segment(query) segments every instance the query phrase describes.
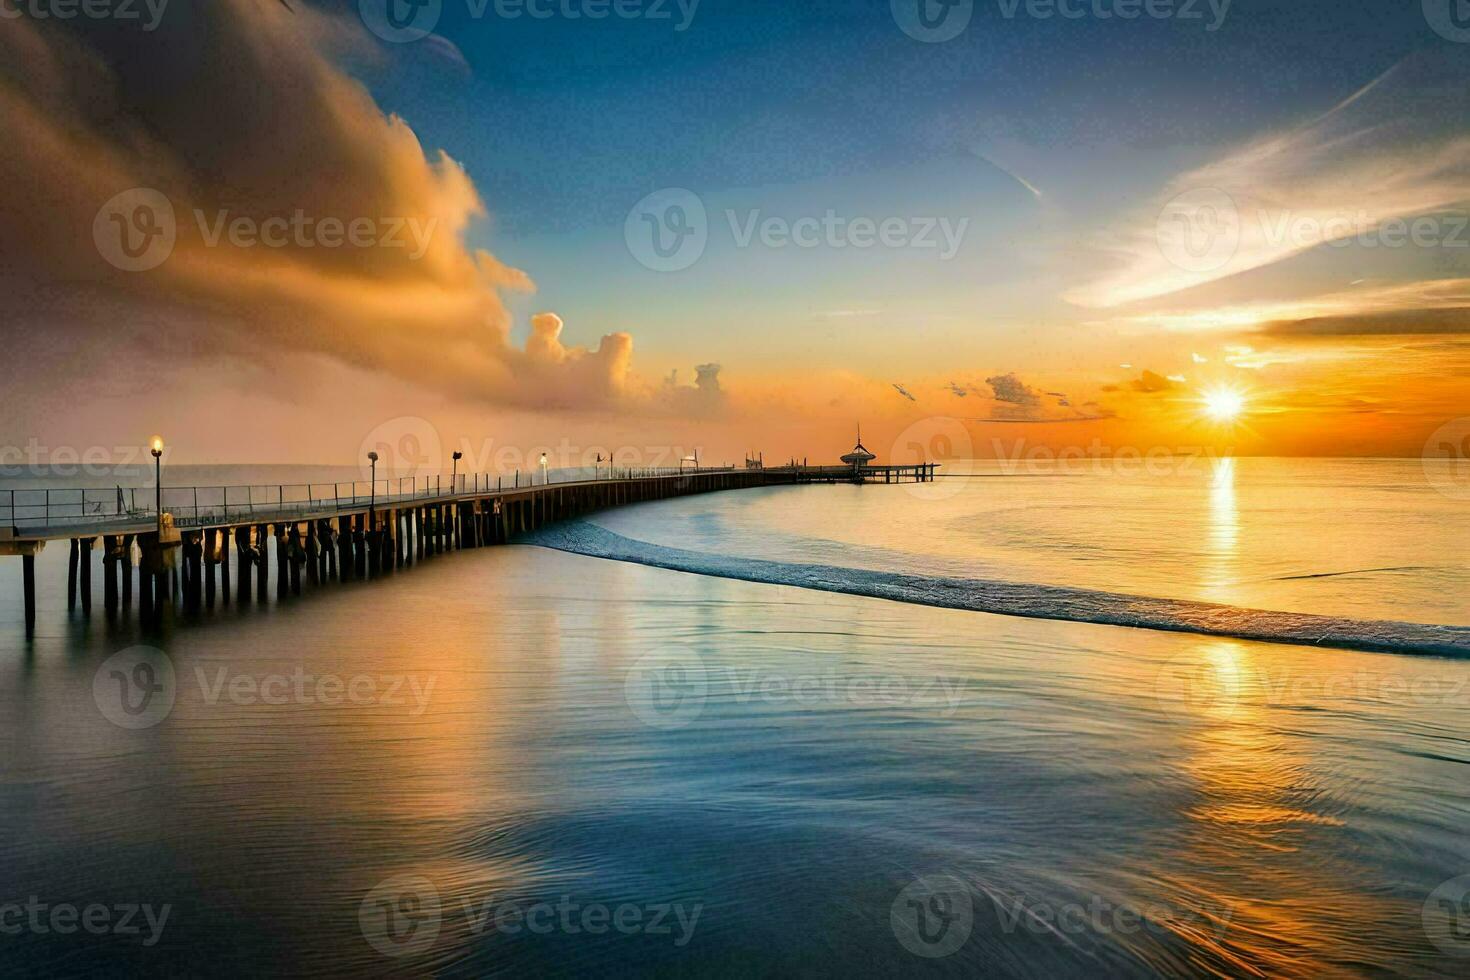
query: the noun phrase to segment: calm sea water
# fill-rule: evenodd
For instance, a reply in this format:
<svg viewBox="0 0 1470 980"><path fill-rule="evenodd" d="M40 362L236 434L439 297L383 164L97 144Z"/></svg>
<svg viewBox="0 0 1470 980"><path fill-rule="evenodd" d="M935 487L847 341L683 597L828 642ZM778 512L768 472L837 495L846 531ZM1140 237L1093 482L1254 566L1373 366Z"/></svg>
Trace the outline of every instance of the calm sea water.
<svg viewBox="0 0 1470 980"><path fill-rule="evenodd" d="M377 582L326 585L300 600L225 607L147 636L94 610L90 624L64 610L65 549L43 554L39 637L21 640L17 561L0 561L0 968L7 975L337 975L836 974L1463 976L1470 958L1470 660L996 615L849 594L853 582L1005 583L1040 604L1058 597L1042 588L1223 605L1222 625L1252 622L1249 608L1309 614L1347 623L1470 625L1470 507L1409 462L1235 460L1149 473L1104 469L1000 475L990 466L925 487L804 487L712 494L605 512L553 542L565 549L617 536L631 561L609 561L528 544L441 556ZM746 578L820 565L815 590L645 566L671 551L748 562Z"/></svg>

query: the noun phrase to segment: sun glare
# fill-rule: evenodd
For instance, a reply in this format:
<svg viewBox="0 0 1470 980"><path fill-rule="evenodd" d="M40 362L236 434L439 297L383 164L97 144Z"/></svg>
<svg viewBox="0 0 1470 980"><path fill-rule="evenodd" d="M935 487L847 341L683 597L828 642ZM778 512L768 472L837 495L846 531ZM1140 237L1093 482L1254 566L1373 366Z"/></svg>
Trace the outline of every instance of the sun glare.
<svg viewBox="0 0 1470 980"><path fill-rule="evenodd" d="M1210 419L1221 422L1228 422L1236 420L1243 413L1245 405L1244 396L1238 391L1227 388L1217 388L1204 392L1203 397L1204 412Z"/></svg>

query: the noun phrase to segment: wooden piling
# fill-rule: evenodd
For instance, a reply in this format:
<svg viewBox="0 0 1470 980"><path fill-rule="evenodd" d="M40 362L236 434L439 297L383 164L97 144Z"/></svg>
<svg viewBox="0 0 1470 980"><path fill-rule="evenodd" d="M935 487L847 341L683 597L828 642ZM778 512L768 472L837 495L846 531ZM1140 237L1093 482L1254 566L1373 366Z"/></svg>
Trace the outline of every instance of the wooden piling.
<svg viewBox="0 0 1470 980"><path fill-rule="evenodd" d="M203 561L203 551L202 532L192 532L184 536L182 545L184 562L186 572L185 595L186 608L196 612L202 604L203 592L202 583Z"/></svg>
<svg viewBox="0 0 1470 980"><path fill-rule="evenodd" d="M118 608L118 563L121 559L119 537L110 535L103 537L104 607L109 618L115 616Z"/></svg>
<svg viewBox="0 0 1470 980"><path fill-rule="evenodd" d="M134 536L129 534L122 537L121 552L122 592L122 605L124 609L131 607L132 601L132 568Z"/></svg>
<svg viewBox="0 0 1470 980"><path fill-rule="evenodd" d="M267 602L269 581L269 542L268 525L260 524L255 527L255 537L256 547L254 556L257 579L256 588L256 602Z"/></svg>
<svg viewBox="0 0 1470 980"><path fill-rule="evenodd" d="M330 520L323 519L318 522L318 535L320 542L319 572L323 583L330 581L336 572L337 555Z"/></svg>
<svg viewBox="0 0 1470 980"><path fill-rule="evenodd" d="M313 584L319 584L320 580L319 560L320 554L318 534L318 525L316 521L309 521L306 526L305 557L308 581Z"/></svg>
<svg viewBox="0 0 1470 980"><path fill-rule="evenodd" d="M35 555L27 554L22 556L23 597L24 609L25 631L28 639L34 636L36 616L35 591Z"/></svg>
<svg viewBox="0 0 1470 980"><path fill-rule="evenodd" d="M153 621L154 602L154 592L156 578L150 563L150 552L148 542L148 535L140 535L138 539L140 553L139 578L140 620L145 623ZM159 596L160 605L163 597Z"/></svg>
<svg viewBox="0 0 1470 980"><path fill-rule="evenodd" d="M77 587L80 543L78 539L72 537L70 544L68 570L68 611L74 610L77 603Z"/></svg>
<svg viewBox="0 0 1470 980"><path fill-rule="evenodd" d="M351 522L352 526L353 572L355 578L362 579L366 577L367 566L366 543L364 531L365 516L360 514L354 516Z"/></svg>
<svg viewBox="0 0 1470 980"><path fill-rule="evenodd" d="M91 555L95 538L82 538L81 542L80 567L80 580L79 584L81 605L84 616L90 616L92 598L91 579L92 564Z"/></svg>
<svg viewBox="0 0 1470 980"><path fill-rule="evenodd" d="M276 524L273 529L273 537L275 542L276 558L277 582L276 592L278 601L284 600L288 594L290 588L291 566L291 560L290 551L287 540L287 528L281 524Z"/></svg>
<svg viewBox="0 0 1470 980"><path fill-rule="evenodd" d="M352 536L349 517L337 517L336 522L335 533L337 566L335 571L337 581L344 582L351 578L353 566L352 561Z"/></svg>
<svg viewBox="0 0 1470 980"><path fill-rule="evenodd" d="M206 608L213 610L215 603L216 595L215 566L219 564L218 549L218 530L210 528L203 531L203 573L205 577L204 586Z"/></svg>
<svg viewBox="0 0 1470 980"><path fill-rule="evenodd" d="M250 529L246 526L235 527L235 540L238 576L238 600L242 606L251 600L251 588L252 572L250 542Z"/></svg>
<svg viewBox="0 0 1470 980"><path fill-rule="evenodd" d="M231 564L230 558L231 540L230 529L224 528L219 531L220 541L218 554L220 567L220 588L222 605L229 605L231 601L231 576L230 572Z"/></svg>

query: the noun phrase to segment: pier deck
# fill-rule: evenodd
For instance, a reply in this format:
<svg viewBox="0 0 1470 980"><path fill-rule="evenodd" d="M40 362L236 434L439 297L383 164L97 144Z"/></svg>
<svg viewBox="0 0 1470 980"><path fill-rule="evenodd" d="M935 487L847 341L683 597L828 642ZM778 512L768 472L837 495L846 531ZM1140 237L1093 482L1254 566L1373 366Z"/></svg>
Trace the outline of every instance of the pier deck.
<svg viewBox="0 0 1470 980"><path fill-rule="evenodd" d="M235 599L265 598L274 556L277 596L300 595L303 572L310 583L373 577L444 551L500 544L549 522L620 505L721 490L813 483L899 483L932 481L936 463L905 466L805 466L614 471L605 479L530 482L465 474L442 486L436 478L355 483L222 487L0 490L0 555L21 557L26 631L31 637L35 624L35 558L48 542L69 541L68 608L91 614L91 551L101 539L105 607L109 617L132 605L133 568L139 569L139 613L145 622L157 616L166 600L176 596L189 610L231 601L231 541L236 552Z"/></svg>

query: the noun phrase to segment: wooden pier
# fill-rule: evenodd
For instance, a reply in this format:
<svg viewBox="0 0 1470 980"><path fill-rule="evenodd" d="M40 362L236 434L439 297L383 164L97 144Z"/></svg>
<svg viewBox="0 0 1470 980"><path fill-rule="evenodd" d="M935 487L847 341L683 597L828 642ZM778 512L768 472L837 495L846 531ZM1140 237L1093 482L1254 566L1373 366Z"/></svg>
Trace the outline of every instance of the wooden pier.
<svg viewBox="0 0 1470 980"><path fill-rule="evenodd" d="M92 613L92 550L102 547L103 605L109 618L133 607L133 570L137 568L139 620L153 623L176 593L187 611L268 598L274 557L276 598L300 595L304 585L376 577L446 551L504 544L547 523L611 507L712 491L812 483L904 483L933 481L936 463L905 466L803 466L619 471L604 479L524 483L519 475L512 486L477 475L456 477L447 488L435 480L322 485L164 488L155 495L155 490L0 490L0 555L21 557L26 635L34 635L36 612L35 559L48 542L68 541L68 609ZM276 489L275 499L256 500L262 489Z"/></svg>

